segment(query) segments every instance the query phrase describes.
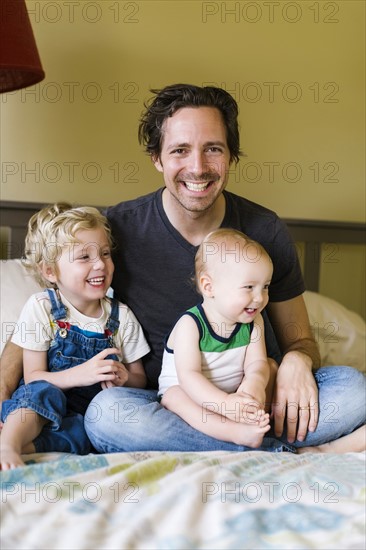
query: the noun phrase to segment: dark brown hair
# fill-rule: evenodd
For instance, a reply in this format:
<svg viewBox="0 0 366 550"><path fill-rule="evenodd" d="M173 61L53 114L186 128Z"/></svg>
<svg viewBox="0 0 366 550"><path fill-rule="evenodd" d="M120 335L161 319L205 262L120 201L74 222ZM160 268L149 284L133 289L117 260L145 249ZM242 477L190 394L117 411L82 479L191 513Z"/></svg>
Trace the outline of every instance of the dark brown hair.
<svg viewBox="0 0 366 550"><path fill-rule="evenodd" d="M233 97L223 89L209 86L203 87L186 84L174 84L159 90L154 89L150 90L155 96L145 106L145 111L140 120L138 135L140 144L144 145L146 152L154 158L159 158L163 139L163 128L165 120L173 115L180 109L186 107L212 107L218 109L222 116L226 131L227 142L230 153L230 162L234 160L237 163L241 154L239 141L238 114L238 106Z"/></svg>

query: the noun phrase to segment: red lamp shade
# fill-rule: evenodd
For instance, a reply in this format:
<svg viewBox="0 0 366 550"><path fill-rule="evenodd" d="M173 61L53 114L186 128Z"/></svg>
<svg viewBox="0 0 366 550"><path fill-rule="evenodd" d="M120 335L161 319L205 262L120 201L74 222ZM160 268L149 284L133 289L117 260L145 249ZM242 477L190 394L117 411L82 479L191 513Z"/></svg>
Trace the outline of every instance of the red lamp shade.
<svg viewBox="0 0 366 550"><path fill-rule="evenodd" d="M25 0L0 0L0 93L9 92L35 84L41 81L45 76L41 63L26 6Z"/></svg>

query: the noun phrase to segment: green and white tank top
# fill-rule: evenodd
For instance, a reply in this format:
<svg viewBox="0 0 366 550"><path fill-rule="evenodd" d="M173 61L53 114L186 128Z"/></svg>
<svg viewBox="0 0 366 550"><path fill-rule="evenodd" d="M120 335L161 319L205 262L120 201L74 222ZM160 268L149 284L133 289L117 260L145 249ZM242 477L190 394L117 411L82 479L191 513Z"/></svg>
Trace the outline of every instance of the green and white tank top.
<svg viewBox="0 0 366 550"><path fill-rule="evenodd" d="M219 336L215 331L215 327L210 324L203 309L201 303L185 312L184 315L190 315L196 323L200 337L199 343L201 354L201 362L202 372L206 378L210 380L215 386L228 393L234 393L242 381L244 374L244 361L247 347L250 342L251 334L253 327L253 322L249 324L245 324L237 323L233 331L226 337ZM174 350L165 346L161 373L159 379L159 396L163 395L166 390L173 385L179 385L174 362Z"/></svg>

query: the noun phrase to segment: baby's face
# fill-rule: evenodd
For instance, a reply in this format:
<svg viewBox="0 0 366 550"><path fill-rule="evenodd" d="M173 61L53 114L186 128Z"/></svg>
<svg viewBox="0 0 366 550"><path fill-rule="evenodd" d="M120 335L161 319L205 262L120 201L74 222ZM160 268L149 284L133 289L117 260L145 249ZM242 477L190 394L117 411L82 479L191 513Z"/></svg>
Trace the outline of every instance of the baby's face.
<svg viewBox="0 0 366 550"><path fill-rule="evenodd" d="M209 271L211 277L214 303L219 313L225 316L232 322L251 322L268 303L268 289L271 281L273 270L272 262L264 251L254 243L249 243L248 245L222 249L211 264Z"/></svg>

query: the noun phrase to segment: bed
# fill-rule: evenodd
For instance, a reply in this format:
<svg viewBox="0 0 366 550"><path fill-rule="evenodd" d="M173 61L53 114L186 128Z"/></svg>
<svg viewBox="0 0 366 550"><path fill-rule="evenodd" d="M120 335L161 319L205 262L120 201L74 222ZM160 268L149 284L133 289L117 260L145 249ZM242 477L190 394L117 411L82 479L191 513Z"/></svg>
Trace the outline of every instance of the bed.
<svg viewBox="0 0 366 550"><path fill-rule="evenodd" d="M245 453L219 452L201 453L142 452L79 456L56 453L26 455L27 467L2 473L1 548L6 549L187 549L364 549L366 545L365 520L365 453L294 455L290 453L269 454L258 450ZM365 372L365 323L361 316L335 301L318 293L321 243L344 242L361 244L365 242L365 228L363 224L348 224L287 220L290 231L305 250L303 268L308 290L305 297L312 326L318 329L332 323L338 327L337 338L319 337L323 365L348 364ZM35 282L25 274L20 259L26 224L31 214L44 205L39 204L3 202L0 211L0 225L10 228L6 243L2 245L3 257L9 258L1 261L1 346L15 326L19 310L29 294L38 290Z"/></svg>

